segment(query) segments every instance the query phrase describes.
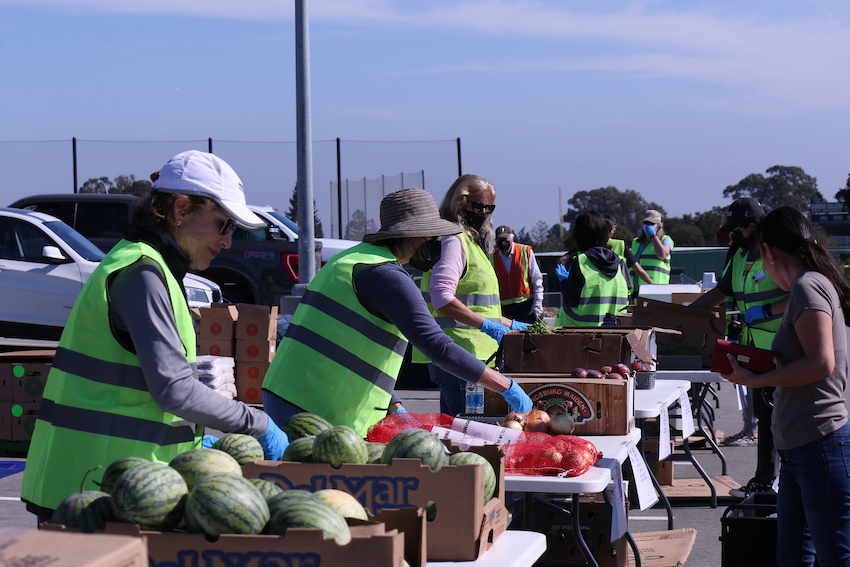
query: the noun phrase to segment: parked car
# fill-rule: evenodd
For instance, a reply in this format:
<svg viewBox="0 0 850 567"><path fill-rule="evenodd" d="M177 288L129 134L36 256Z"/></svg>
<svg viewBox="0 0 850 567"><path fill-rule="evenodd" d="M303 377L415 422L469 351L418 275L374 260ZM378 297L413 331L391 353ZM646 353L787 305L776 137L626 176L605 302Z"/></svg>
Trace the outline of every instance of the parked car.
<svg viewBox="0 0 850 567"><path fill-rule="evenodd" d="M250 209L268 223L272 230L277 229L280 237L292 241L297 241L299 236L297 224L287 217L279 212L271 206L265 206L247 205ZM315 239L322 244L322 264L326 263L334 255L359 243L360 242L354 240L325 238L323 237Z"/></svg>
<svg viewBox="0 0 850 567"><path fill-rule="evenodd" d="M57 218L37 212L0 208L0 293L3 299L0 303L0 336L11 338L58 340L77 297L85 283L105 254L79 233ZM190 274L184 281L190 305L198 307L209 306L212 301L220 301L220 288L208 280Z"/></svg>
<svg viewBox="0 0 850 567"><path fill-rule="evenodd" d="M270 226L256 231L248 231L238 228L233 232L231 248L222 250L202 274L220 286L225 300L236 303L279 305L282 297L290 294L293 285L298 282L298 246L296 241L280 235L278 228ZM105 252L117 243L127 231L133 210L140 199L134 195L76 193L64 194L35 195L20 199L10 206L43 212L56 216L78 231ZM316 262L320 261L321 243L316 243Z"/></svg>

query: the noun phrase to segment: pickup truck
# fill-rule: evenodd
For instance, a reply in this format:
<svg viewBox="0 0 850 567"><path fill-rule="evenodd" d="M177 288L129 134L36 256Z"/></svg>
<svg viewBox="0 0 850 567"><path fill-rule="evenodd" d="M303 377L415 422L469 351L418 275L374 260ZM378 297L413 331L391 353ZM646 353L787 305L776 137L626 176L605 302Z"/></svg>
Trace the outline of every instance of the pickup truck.
<svg viewBox="0 0 850 567"><path fill-rule="evenodd" d="M234 303L250 303L277 306L283 296L290 295L292 287L298 280L298 243L281 237L277 228L270 225L263 229L248 231L238 228L233 233L231 248L222 250L207 270L197 273L217 283L221 287L224 300ZM133 195L76 193L35 195L20 199L9 206L47 213L61 219L105 252L117 243L127 231L134 207L140 199ZM316 243L316 261L320 263L321 245Z"/></svg>

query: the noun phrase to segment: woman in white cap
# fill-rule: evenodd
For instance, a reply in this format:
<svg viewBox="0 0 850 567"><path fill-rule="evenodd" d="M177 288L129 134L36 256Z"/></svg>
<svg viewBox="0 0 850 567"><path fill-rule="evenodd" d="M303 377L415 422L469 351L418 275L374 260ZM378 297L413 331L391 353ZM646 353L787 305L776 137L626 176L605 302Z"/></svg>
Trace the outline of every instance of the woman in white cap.
<svg viewBox="0 0 850 567"><path fill-rule="evenodd" d="M393 391L409 341L441 367L464 380L502 394L515 411L526 412L532 408L530 398L512 379L488 367L455 343L440 328L429 311L420 291L402 265L423 255L428 243L437 237L460 233L459 226L440 217L432 196L424 189L408 188L390 193L382 200L380 208L381 227L378 232L366 235L363 242L336 256L320 270L307 288L265 377L263 397L264 407L276 421L284 423L294 414L304 411L320 415L335 425L349 425L365 436L369 427L388 414L404 410Z"/></svg>
<svg viewBox="0 0 850 567"><path fill-rule="evenodd" d="M241 181L226 162L210 154L191 150L177 155L155 174L152 193L135 212L128 235L107 254L81 290L59 342L30 445L21 494L29 509L45 520L65 497L79 490L85 472L99 465L105 469L115 459L132 455L167 463L179 453L209 445L212 439L204 436L204 426L225 432L250 434L259 440L268 459L279 459L289 440L266 413L220 395L198 380L195 364L195 332L181 282L188 269L204 270L221 249L229 247L234 226L255 229L264 223L246 207ZM84 489L96 489L100 474L88 477Z"/></svg>
<svg viewBox="0 0 850 567"><path fill-rule="evenodd" d="M636 260L651 278L655 284L666 284L670 283L671 265L671 256L674 246L673 239L665 233L661 214L658 210L650 209L646 211L640 234L632 241L631 250ZM638 296L640 280L637 274L631 272L633 287L633 295Z"/></svg>

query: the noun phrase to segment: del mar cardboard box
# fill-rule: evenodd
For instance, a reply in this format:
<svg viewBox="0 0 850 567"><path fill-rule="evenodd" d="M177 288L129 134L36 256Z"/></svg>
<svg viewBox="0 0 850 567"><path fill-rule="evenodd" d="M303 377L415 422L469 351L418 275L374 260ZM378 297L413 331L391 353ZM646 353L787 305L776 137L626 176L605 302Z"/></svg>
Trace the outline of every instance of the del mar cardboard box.
<svg viewBox="0 0 850 567"><path fill-rule="evenodd" d="M564 374L544 373L534 374L514 373L510 376L527 393L536 407L538 401L543 401L542 406L545 411L552 413L557 412L570 413L575 419L575 435L627 435L635 425L634 410L634 378L620 379L574 378ZM500 394L485 390L484 403L484 414L506 415L509 411L508 404ZM572 401L572 406L568 409L568 401Z"/></svg>
<svg viewBox="0 0 850 567"><path fill-rule="evenodd" d="M55 354L55 350L31 350L0 353L0 401L31 402L40 402L52 362Z"/></svg>
<svg viewBox="0 0 850 567"><path fill-rule="evenodd" d="M632 313L632 320L635 325L646 325L678 331L678 333L661 333L656 336L657 355L683 355L696 354L702 356L702 368L709 368L717 339L725 339L727 322L725 310L721 308L710 309L685 306L643 298L638 298Z"/></svg>
<svg viewBox="0 0 850 567"><path fill-rule="evenodd" d="M204 339L233 340L235 333L235 324L239 317L239 313L236 306L231 304L215 303L208 308L199 308L200 317L199 338Z"/></svg>
<svg viewBox="0 0 850 567"><path fill-rule="evenodd" d="M473 561L485 552L507 528L508 514L504 504L504 452L500 446L469 447L469 450L486 457L497 473L497 485L494 498L484 504L484 472L482 466L444 466L436 473L417 459L395 459L390 465L374 464L343 464L338 470L325 463L255 461L242 466L245 478L261 478L275 483L285 489L304 489L312 492L327 488L334 488L353 494L370 513L375 514L388 509L418 507L426 509L429 519L427 526L427 561ZM452 452L460 451L457 447L449 447Z"/></svg>
<svg viewBox="0 0 850 567"><path fill-rule="evenodd" d="M239 311L239 319L236 326L236 339L262 340L267 340L276 339L277 333L278 306L271 306L248 304L236 304Z"/></svg>
<svg viewBox="0 0 850 567"><path fill-rule="evenodd" d="M109 534L116 534L147 542L147 557L142 565L154 567L251 566L269 565L341 567L402 567L405 558L412 567L425 567L425 557L421 547L425 522L422 510L409 510L401 514L388 514L380 516L380 521L367 522L356 520L350 522L352 540L344 546L337 545L332 538L326 538L320 530L308 529L291 529L283 536L226 534L211 542L204 535L181 532L163 532L142 530L136 524L109 523L104 531L97 534L81 534L64 530L64 526L43 524L41 531L85 537L117 537Z"/></svg>
<svg viewBox="0 0 850 567"><path fill-rule="evenodd" d="M508 332L502 339L502 372L511 375L516 372L531 373L571 373L576 367L599 370L603 366L612 366L619 362L628 364L635 359L646 361L653 359L656 337L659 330L652 327L560 327L550 334Z"/></svg>
<svg viewBox="0 0 850 567"><path fill-rule="evenodd" d="M148 552L147 543L144 538L119 535L85 534L73 532L12 528L0 528L0 565L12 567L17 566L96 567L148 567Z"/></svg>

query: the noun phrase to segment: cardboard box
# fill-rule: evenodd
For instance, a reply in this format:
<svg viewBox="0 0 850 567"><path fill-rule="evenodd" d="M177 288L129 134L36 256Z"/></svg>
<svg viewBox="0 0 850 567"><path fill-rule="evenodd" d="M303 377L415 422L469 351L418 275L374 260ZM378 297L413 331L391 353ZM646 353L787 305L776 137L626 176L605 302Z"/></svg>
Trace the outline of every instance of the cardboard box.
<svg viewBox="0 0 850 567"><path fill-rule="evenodd" d="M326 538L320 530L306 529L290 529L285 536L224 534L215 541L208 541L204 535L181 532L162 532L141 530L138 525L109 523L104 531L97 534L79 534L57 525L43 524L41 531L53 534L66 534L81 537L109 537L128 536L136 541L147 541L147 552L143 566L214 565L320 565L324 567L374 566L379 567L400 567L406 557L412 567L426 567L421 545L424 540L424 515L421 510L411 509L402 513L380 515L381 521L350 521L352 540L345 546L338 545L330 538ZM408 552L407 546L409 542L414 543ZM421 548L415 548L418 541Z"/></svg>
<svg viewBox="0 0 850 567"><path fill-rule="evenodd" d="M40 402L0 402L0 413L3 417L3 421L0 425L5 435L1 440L14 441L25 441L31 439L37 418Z"/></svg>
<svg viewBox="0 0 850 567"><path fill-rule="evenodd" d="M247 304L238 304L239 314L239 319L236 326L236 339L260 340L269 340L276 339L277 335L278 306L271 306Z"/></svg>
<svg viewBox="0 0 850 567"><path fill-rule="evenodd" d="M0 402L0 441L12 441L12 421L16 419L13 415L12 408L15 404L12 402Z"/></svg>
<svg viewBox="0 0 850 567"><path fill-rule="evenodd" d="M246 403L262 403L262 385L265 375L270 363L264 362L249 362L241 361L236 363L236 377L237 399Z"/></svg>
<svg viewBox="0 0 850 567"><path fill-rule="evenodd" d="M513 376L513 373L553 373L568 374L578 367L597 370L606 365L612 366L619 362L627 363L636 359L647 361L652 360L656 335L659 330L652 327L619 327L560 327L550 334L522 333L517 332L507 333L502 340L502 372Z"/></svg>
<svg viewBox="0 0 850 567"><path fill-rule="evenodd" d="M646 567L679 567L685 564L694 545L697 532L695 528L680 529L665 531L634 533L632 534L641 556L641 566ZM628 565L636 565L630 546L627 551L629 558Z"/></svg>
<svg viewBox="0 0 850 567"><path fill-rule="evenodd" d="M259 340L237 339L235 342L235 349L233 355L237 362L270 363L273 359L276 347L276 340Z"/></svg>
<svg viewBox="0 0 850 567"><path fill-rule="evenodd" d="M725 339L727 322L725 310L721 308L708 309L685 306L642 298L638 298L633 310L632 321L637 325L645 325L668 329L680 332L682 334L661 333L656 337L657 355L682 355L697 354L702 357L702 368L709 368L717 339Z"/></svg>
<svg viewBox="0 0 850 567"><path fill-rule="evenodd" d="M549 412L571 412L575 421L574 435L627 435L635 425L634 410L634 378L621 379L606 379L574 378L564 374L530 374L512 373L511 377L529 396L536 407L538 401L543 401L543 409ZM506 415L509 410L508 404L500 394L485 389L484 402L484 414ZM571 411L567 409L567 401L573 402Z"/></svg>
<svg viewBox="0 0 850 567"><path fill-rule="evenodd" d="M0 564L7 566L25 566L100 567L148 567L148 552L147 543L144 538L115 535L87 534L72 532L15 528L0 528Z"/></svg>
<svg viewBox="0 0 850 567"><path fill-rule="evenodd" d="M209 355L227 357L234 357L234 341L231 339L199 339L197 354L200 355Z"/></svg>
<svg viewBox="0 0 850 567"><path fill-rule="evenodd" d="M55 350L31 350L0 353L0 401L35 402L40 401L55 354Z"/></svg>
<svg viewBox="0 0 850 567"><path fill-rule="evenodd" d="M417 459L395 459L390 465L374 464L343 464L338 470L325 463L310 463L263 461L250 462L242 467L245 478L261 478L275 483L285 489L304 489L312 492L326 488L339 489L354 495L372 515L387 509L410 507L423 507L435 517L427 525L427 561L473 561L485 552L507 528L508 512L504 505L504 452L500 446L488 445L468 449L487 458L497 472L497 485L494 498L485 504L483 494L484 472L480 466L445 466L435 473ZM457 447L449 447L452 452L460 451Z"/></svg>
<svg viewBox="0 0 850 567"><path fill-rule="evenodd" d="M219 303L211 304L211 308L199 308L200 316L199 338L204 339L233 340L235 332L235 326L239 315L236 305Z"/></svg>

